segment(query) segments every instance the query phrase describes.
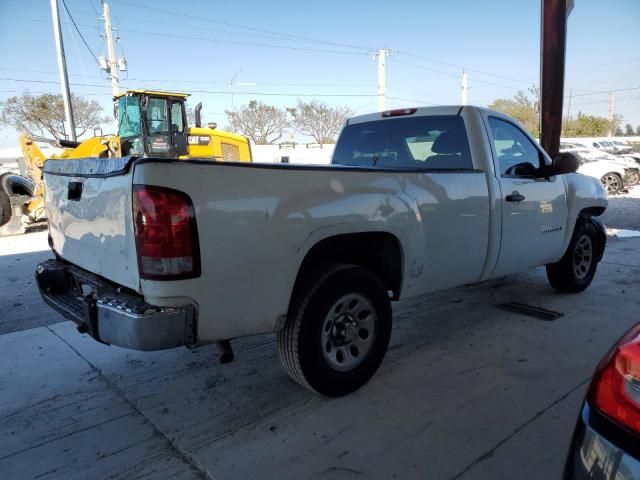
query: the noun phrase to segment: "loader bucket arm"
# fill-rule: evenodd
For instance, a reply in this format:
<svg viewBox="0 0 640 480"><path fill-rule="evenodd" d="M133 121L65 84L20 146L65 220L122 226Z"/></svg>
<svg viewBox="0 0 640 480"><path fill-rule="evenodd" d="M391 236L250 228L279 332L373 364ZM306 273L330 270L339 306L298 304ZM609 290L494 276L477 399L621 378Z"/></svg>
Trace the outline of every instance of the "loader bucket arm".
<svg viewBox="0 0 640 480"><path fill-rule="evenodd" d="M24 157L27 166L28 174L36 184L40 184L42 180L42 169L46 158L42 151L32 139L32 138L25 134L20 134L19 141Z"/></svg>

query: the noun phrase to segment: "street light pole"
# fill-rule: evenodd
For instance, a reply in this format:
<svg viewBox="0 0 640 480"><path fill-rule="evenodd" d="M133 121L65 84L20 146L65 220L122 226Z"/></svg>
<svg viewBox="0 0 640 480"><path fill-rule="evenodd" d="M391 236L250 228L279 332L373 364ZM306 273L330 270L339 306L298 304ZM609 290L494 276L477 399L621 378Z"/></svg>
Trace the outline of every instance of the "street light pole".
<svg viewBox="0 0 640 480"><path fill-rule="evenodd" d="M65 113L66 121L68 125L70 138L73 142L77 140L71 100L65 56L57 0L51 0L51 6L54 36L57 54L57 58Z"/></svg>
<svg viewBox="0 0 640 480"><path fill-rule="evenodd" d="M231 109L233 112L234 108L234 92L233 88L234 88L235 81L238 76L243 70L239 69L233 76L230 80L230 85L231 105Z"/></svg>
<svg viewBox="0 0 640 480"><path fill-rule="evenodd" d="M462 78L462 85L461 104L463 105L467 105L468 103L468 79L466 70L463 69Z"/></svg>

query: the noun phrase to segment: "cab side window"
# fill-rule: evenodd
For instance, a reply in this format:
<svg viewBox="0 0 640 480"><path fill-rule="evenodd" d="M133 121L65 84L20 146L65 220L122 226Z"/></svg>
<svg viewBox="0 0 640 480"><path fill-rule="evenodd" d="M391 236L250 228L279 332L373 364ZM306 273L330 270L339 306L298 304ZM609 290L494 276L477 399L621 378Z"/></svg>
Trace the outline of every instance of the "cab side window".
<svg viewBox="0 0 640 480"><path fill-rule="evenodd" d="M524 133L516 126L506 121L490 116L489 121L493 141L500 169L501 176L531 177L536 177L541 166L541 161L540 152Z"/></svg>

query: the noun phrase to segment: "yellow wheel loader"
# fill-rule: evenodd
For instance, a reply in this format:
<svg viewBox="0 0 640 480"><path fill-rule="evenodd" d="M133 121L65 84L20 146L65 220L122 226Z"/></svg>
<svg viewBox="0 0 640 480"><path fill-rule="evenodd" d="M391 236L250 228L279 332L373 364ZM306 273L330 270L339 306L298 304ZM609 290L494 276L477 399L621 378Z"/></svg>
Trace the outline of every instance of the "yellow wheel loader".
<svg viewBox="0 0 640 480"><path fill-rule="evenodd" d="M214 123L204 128L201 124L201 103L195 107L195 127L188 127L185 105L188 94L148 90L128 90L114 98L114 113L118 123L118 134L110 136L96 136L80 142L61 140L51 140L40 137L21 135L19 140L24 156L26 176L9 173L0 176L0 236L22 234L31 226L46 220L43 204L44 197L42 171L46 157L35 142L47 142L63 149L60 154L51 156L50 160L78 158L108 158L126 156L187 159L198 158L220 161L251 162L252 158L249 140L245 137L217 130Z"/></svg>

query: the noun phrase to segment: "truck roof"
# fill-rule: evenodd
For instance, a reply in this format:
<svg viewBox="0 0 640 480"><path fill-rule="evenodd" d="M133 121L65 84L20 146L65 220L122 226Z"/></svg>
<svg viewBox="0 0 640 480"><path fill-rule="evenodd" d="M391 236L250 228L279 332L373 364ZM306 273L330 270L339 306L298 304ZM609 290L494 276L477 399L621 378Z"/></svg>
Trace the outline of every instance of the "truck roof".
<svg viewBox="0 0 640 480"><path fill-rule="evenodd" d="M405 110L412 110L415 108L415 113L410 114L413 116L449 115L457 115L462 108L469 109L467 108L473 109L489 111L496 114L498 116L504 116L504 114L482 107L471 105L444 105L440 106L416 107L409 107L386 110L390 112ZM398 118L393 116L386 117L382 117L382 112L376 112L367 114L355 116L348 119L348 124L353 124L387 119Z"/></svg>
<svg viewBox="0 0 640 480"><path fill-rule="evenodd" d="M185 93L165 91L157 90L135 89L129 89L114 96L116 99L129 94L142 94L158 96L173 97L180 97L186 99L191 94L185 94Z"/></svg>

